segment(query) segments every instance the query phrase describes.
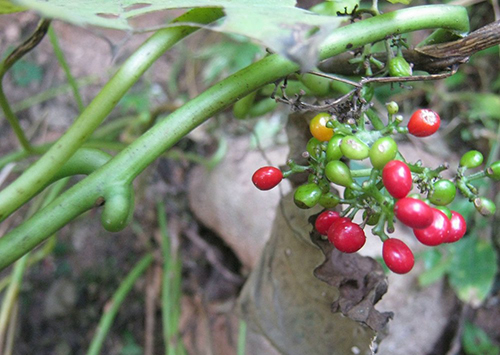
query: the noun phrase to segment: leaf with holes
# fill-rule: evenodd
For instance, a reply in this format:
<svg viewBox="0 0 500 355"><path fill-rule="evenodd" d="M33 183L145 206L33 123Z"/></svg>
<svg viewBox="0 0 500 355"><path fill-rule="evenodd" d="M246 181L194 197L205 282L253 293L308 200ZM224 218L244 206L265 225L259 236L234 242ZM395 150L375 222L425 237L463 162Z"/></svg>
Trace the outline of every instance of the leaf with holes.
<svg viewBox="0 0 500 355"><path fill-rule="evenodd" d="M208 27L213 30L227 33L238 34L251 38L284 56L301 64L304 69L311 69L316 63L318 45L344 20L340 17L325 16L295 7L295 0L218 0L111 0L102 1L94 0L13 0L17 4L35 10L45 17L54 18L84 26L90 25L129 31L144 31L148 28L134 28L129 20L138 16L162 10L169 10L181 8L206 7L222 7L226 15L224 19L216 24ZM164 22L150 24L150 29L164 27Z"/></svg>

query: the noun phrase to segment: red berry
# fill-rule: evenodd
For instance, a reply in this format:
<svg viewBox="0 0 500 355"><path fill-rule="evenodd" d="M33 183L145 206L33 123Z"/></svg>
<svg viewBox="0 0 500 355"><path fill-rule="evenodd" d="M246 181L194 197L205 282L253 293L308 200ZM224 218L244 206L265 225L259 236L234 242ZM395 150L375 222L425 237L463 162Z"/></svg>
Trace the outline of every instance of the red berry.
<svg viewBox="0 0 500 355"><path fill-rule="evenodd" d="M383 244L383 248L382 253L384 261L389 269L395 273L402 274L408 273L412 269L414 265L414 256L411 250L405 243L398 239L391 238L386 240Z"/></svg>
<svg viewBox="0 0 500 355"><path fill-rule="evenodd" d="M394 212L397 219L407 226L414 229L421 229L429 227L433 221L433 215L432 208L423 201L418 199L406 197L396 202L394 209Z"/></svg>
<svg viewBox="0 0 500 355"><path fill-rule="evenodd" d="M252 181L257 188L261 190L268 190L273 188L279 184L283 180L283 175L280 169L270 166L266 166L259 169L254 173L252 177Z"/></svg>
<svg viewBox="0 0 500 355"><path fill-rule="evenodd" d="M332 211L327 210L327 211L322 212L317 218L315 222L315 229L322 235L327 235L330 227L335 221L341 218L339 213L338 212Z"/></svg>
<svg viewBox="0 0 500 355"><path fill-rule="evenodd" d="M409 121L408 126L408 132L413 135L419 137L425 137L429 136L433 134L439 129L440 123L440 119L439 115L435 112L431 110L427 109L419 109L412 115Z"/></svg>
<svg viewBox="0 0 500 355"><path fill-rule="evenodd" d="M444 242L448 243L452 243L458 241L463 237L466 232L466 222L463 216L459 213L455 211L451 211L452 216L450 220L450 227L449 232Z"/></svg>
<svg viewBox="0 0 500 355"><path fill-rule="evenodd" d="M419 241L423 244L429 246L435 246L443 243L447 238L449 231L451 223L447 216L441 211L435 208L431 208L433 215L433 219L432 224L428 227L424 229L414 229L414 234Z"/></svg>
<svg viewBox="0 0 500 355"><path fill-rule="evenodd" d="M358 251L365 244L366 238L365 234L362 228L358 225L350 221L345 221L347 222L340 221L340 223L334 223L328 232L328 238L339 251L346 253L353 253Z"/></svg>
<svg viewBox="0 0 500 355"><path fill-rule="evenodd" d="M411 172L409 168L404 162L396 160L392 160L385 165L382 171L382 180L385 187L390 194L395 198L400 199L406 197L412 188L412 177Z"/></svg>

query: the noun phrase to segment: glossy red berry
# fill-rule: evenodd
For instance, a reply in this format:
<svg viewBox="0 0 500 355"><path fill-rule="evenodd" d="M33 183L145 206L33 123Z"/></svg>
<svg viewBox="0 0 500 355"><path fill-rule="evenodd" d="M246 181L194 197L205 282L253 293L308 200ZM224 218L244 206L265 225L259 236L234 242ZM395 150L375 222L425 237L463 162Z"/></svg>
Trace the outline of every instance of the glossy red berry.
<svg viewBox="0 0 500 355"><path fill-rule="evenodd" d="M440 125L440 119L439 115L435 112L431 110L427 109L419 109L412 115L409 121L408 126L408 132L413 135L419 137L425 137L429 136L433 134L439 129Z"/></svg>
<svg viewBox="0 0 500 355"><path fill-rule="evenodd" d="M414 229L414 234L419 241L423 244L429 246L435 246L444 243L448 236L449 231L450 227L450 221L446 215L442 212L432 207L433 219L432 223L429 227L422 229Z"/></svg>
<svg viewBox="0 0 500 355"><path fill-rule="evenodd" d="M280 169L270 166L266 166L259 169L254 173L252 177L252 181L257 188L261 190L269 190L273 188L279 184L283 180L283 175Z"/></svg>
<svg viewBox="0 0 500 355"><path fill-rule="evenodd" d="M366 238L364 231L360 226L350 221L340 221L334 223L328 232L328 238L339 251L346 253L352 253L356 252L361 249L364 244L365 244Z"/></svg>
<svg viewBox="0 0 500 355"><path fill-rule="evenodd" d="M387 163L384 167L382 171L382 180L385 187L390 194L395 198L400 199L406 197L412 188L412 177L411 172L409 168L404 162L396 160L392 160Z"/></svg>
<svg viewBox="0 0 500 355"><path fill-rule="evenodd" d="M339 213L334 211L330 211L328 210L323 212L319 215L318 216L315 222L315 229L322 235L327 235L329 229L333 223L337 220L341 218Z"/></svg>
<svg viewBox="0 0 500 355"><path fill-rule="evenodd" d="M461 239L465 235L467 227L466 222L463 216L459 213L455 211L451 211L451 215L449 232L444 242L448 243L452 243L457 241Z"/></svg>
<svg viewBox="0 0 500 355"><path fill-rule="evenodd" d="M421 229L429 227L433 221L433 215L432 208L423 201L418 199L406 197L396 202L394 209L394 212L397 219L407 226L414 229Z"/></svg>
<svg viewBox="0 0 500 355"><path fill-rule="evenodd" d="M382 253L383 259L389 269L395 273L402 274L408 273L412 269L414 265L414 256L411 250L405 243L398 239L395 238L391 238L384 241Z"/></svg>

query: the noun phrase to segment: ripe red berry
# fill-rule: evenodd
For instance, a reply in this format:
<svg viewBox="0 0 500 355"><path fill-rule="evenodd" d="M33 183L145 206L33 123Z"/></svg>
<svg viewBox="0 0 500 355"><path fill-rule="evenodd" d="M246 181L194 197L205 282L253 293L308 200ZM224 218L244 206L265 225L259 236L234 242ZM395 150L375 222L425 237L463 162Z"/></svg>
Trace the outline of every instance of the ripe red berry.
<svg viewBox="0 0 500 355"><path fill-rule="evenodd" d="M433 221L433 215L432 208L423 201L418 199L406 197L396 202L394 209L394 212L397 219L407 226L414 229L421 229L429 227Z"/></svg>
<svg viewBox="0 0 500 355"><path fill-rule="evenodd" d="M382 253L384 261L389 269L394 272L400 274L404 274L409 272L413 268L414 264L414 256L411 250L405 243L398 239L394 238L391 238L384 241Z"/></svg>
<svg viewBox="0 0 500 355"><path fill-rule="evenodd" d="M440 119L439 115L435 112L431 110L427 109L419 109L412 115L409 121L408 126L408 132L413 135L419 137L425 137L429 136L433 134L439 129L440 123Z"/></svg>
<svg viewBox="0 0 500 355"><path fill-rule="evenodd" d="M382 171L382 180L385 187L390 194L395 198L400 199L406 197L412 188L412 177L411 172L409 168L404 162L396 160L392 160L385 165Z"/></svg>
<svg viewBox="0 0 500 355"><path fill-rule="evenodd" d="M364 244L365 244L366 238L364 231L360 226L350 221L339 221L334 223L328 232L328 238L339 251L346 253L352 253L356 252L361 249Z"/></svg>
<svg viewBox="0 0 500 355"><path fill-rule="evenodd" d="M452 243L457 241L461 239L466 232L466 222L463 216L459 213L455 211L451 211L452 216L450 220L450 225L449 232L446 238L445 238L444 242L448 243Z"/></svg>
<svg viewBox="0 0 500 355"><path fill-rule="evenodd" d="M273 188L279 184L283 180L283 175L281 171L277 168L270 166L262 167L255 172L252 177L252 181L257 188L261 190L269 190Z"/></svg>
<svg viewBox="0 0 500 355"><path fill-rule="evenodd" d="M318 216L315 222L315 229L322 235L327 235L330 227L335 221L341 218L339 213L334 211L330 211L328 210L323 212L319 215Z"/></svg>
<svg viewBox="0 0 500 355"><path fill-rule="evenodd" d="M435 246L443 243L447 239L450 227L450 221L446 215L441 211L435 208L431 208L433 215L433 219L432 224L428 227L424 229L414 229L414 234L419 241L423 244L429 246Z"/></svg>

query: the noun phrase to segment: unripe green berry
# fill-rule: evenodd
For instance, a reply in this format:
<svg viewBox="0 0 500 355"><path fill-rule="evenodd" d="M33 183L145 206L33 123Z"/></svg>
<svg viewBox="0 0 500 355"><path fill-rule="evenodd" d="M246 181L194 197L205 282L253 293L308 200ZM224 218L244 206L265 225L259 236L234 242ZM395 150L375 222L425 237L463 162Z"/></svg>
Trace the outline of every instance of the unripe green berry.
<svg viewBox="0 0 500 355"><path fill-rule="evenodd" d="M331 192L327 192L321 196L318 202L321 206L328 209L336 207L339 204L340 200L339 196Z"/></svg>
<svg viewBox="0 0 500 355"><path fill-rule="evenodd" d="M397 103L393 101L386 103L386 106L389 114L392 115L396 114L399 110L399 107Z"/></svg>
<svg viewBox="0 0 500 355"><path fill-rule="evenodd" d="M481 215L486 216L491 216L495 214L496 210L496 206L493 201L487 198L483 197L477 197L473 202L476 209Z"/></svg>
<svg viewBox="0 0 500 355"><path fill-rule="evenodd" d="M411 76L412 74L412 70L411 66L403 57L399 56L398 56L391 59L388 64L388 68L390 76L395 77Z"/></svg>
<svg viewBox="0 0 500 355"><path fill-rule="evenodd" d="M471 150L466 153L461 157L460 162L460 166L461 166L472 169L477 167L481 165L483 161L483 154L476 150Z"/></svg>
<svg viewBox="0 0 500 355"><path fill-rule="evenodd" d="M325 168L325 174L328 179L332 182L339 185L347 187L351 187L354 183L349 167L344 163L338 160L333 160L328 163Z"/></svg>
<svg viewBox="0 0 500 355"><path fill-rule="evenodd" d="M300 208L305 209L313 207L317 204L322 194L322 190L317 184L313 183L309 183L302 185L297 188L294 194L294 201L296 205Z"/></svg>
<svg viewBox="0 0 500 355"><path fill-rule="evenodd" d="M486 175L490 178L494 180L499 181L500 179L500 161L496 161L490 166L486 169Z"/></svg>
<svg viewBox="0 0 500 355"><path fill-rule="evenodd" d="M447 179L443 179L438 181L433 184L433 190L428 196L430 202L434 204L439 206L443 206L447 205L453 201L456 195L456 187L454 183Z"/></svg>

